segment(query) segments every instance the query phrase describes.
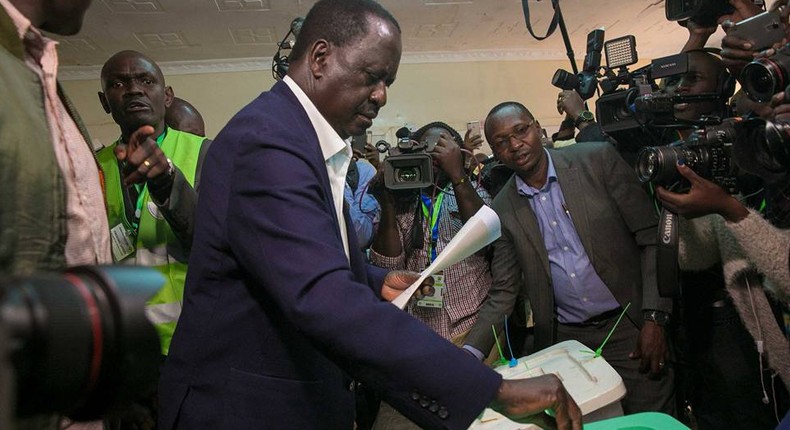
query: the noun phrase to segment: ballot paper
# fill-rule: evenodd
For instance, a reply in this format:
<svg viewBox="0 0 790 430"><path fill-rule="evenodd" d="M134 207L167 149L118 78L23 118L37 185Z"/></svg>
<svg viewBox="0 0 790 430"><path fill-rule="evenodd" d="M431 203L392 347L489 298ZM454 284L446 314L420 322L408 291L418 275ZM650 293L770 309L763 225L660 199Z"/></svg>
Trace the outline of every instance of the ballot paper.
<svg viewBox="0 0 790 430"><path fill-rule="evenodd" d="M405 308L411 297L426 278L439 272L473 254L494 241L501 236L501 226L499 218L492 209L484 205L468 220L437 257L430 266L423 271L417 281L391 302L401 309Z"/></svg>

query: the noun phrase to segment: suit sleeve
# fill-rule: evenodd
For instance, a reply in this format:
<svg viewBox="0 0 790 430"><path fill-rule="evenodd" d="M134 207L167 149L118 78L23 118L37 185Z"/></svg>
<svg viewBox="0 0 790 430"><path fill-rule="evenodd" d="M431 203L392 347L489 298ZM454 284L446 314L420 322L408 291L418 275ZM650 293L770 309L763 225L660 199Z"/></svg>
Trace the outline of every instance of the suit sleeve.
<svg viewBox="0 0 790 430"><path fill-rule="evenodd" d="M279 308L286 319L308 338L323 353L352 375L380 392L389 403L422 427L434 429L465 429L491 401L501 383L500 376L442 338L418 321L387 302L380 301L368 286L354 281L331 208L329 194L323 187L321 179L326 177L325 166L313 142L263 142L258 135L244 136L234 157L228 206L227 234L232 253L260 292ZM442 415L419 405L421 401L436 402ZM303 130L309 136L313 130Z"/></svg>
<svg viewBox="0 0 790 430"><path fill-rule="evenodd" d="M642 293L642 309L653 309L671 313L672 307L672 299L660 298L658 291L656 273L657 260L656 249L658 218L647 194L643 189L634 172L610 144L601 144L604 165L608 166L607 170L610 174L605 174L607 187L618 208L619 213L633 235L641 253Z"/></svg>
<svg viewBox="0 0 790 430"><path fill-rule="evenodd" d="M212 141L206 138L201 146L195 173L195 187L191 185L179 167L175 165L175 175L170 193L163 203L157 202L162 215L168 223L174 234L181 243L185 250L191 249L194 229L195 211L197 204L197 193L202 165L206 153ZM153 192L151 197L156 200Z"/></svg>
<svg viewBox="0 0 790 430"><path fill-rule="evenodd" d="M478 320L473 327L467 337L465 343L473 347L486 356L495 343L492 326L496 329L497 333L501 333L504 325L504 316L511 314L517 301L517 297L522 284L522 274L519 264L515 245L511 235L503 228L502 235L493 245L493 254L491 266L493 281L486 298L480 309Z"/></svg>

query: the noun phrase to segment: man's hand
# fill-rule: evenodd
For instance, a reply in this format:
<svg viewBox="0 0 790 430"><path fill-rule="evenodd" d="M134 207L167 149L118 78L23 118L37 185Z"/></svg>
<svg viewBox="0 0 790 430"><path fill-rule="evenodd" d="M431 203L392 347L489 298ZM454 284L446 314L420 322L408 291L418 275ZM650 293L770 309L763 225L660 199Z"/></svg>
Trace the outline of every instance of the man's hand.
<svg viewBox="0 0 790 430"><path fill-rule="evenodd" d="M557 109L560 114L566 113L571 119L575 121L581 112L585 110L584 102L579 94L574 90L564 90L559 93L557 103Z"/></svg>
<svg viewBox="0 0 790 430"><path fill-rule="evenodd" d="M448 135L442 132L438 141L431 154L434 162L449 178L452 183L456 183L460 179L465 176L464 163L464 158L460 148Z"/></svg>
<svg viewBox="0 0 790 430"><path fill-rule="evenodd" d="M717 20L720 24L725 21L729 21L736 23L756 15L762 12L761 7L757 5L751 0L729 0L730 5L732 5L735 10L732 14L723 15Z"/></svg>
<svg viewBox="0 0 790 430"><path fill-rule="evenodd" d="M467 131L464 137L464 143L463 148L472 153L481 147L483 143L483 139L481 135L477 134L471 135L472 130L467 130Z"/></svg>
<svg viewBox="0 0 790 430"><path fill-rule="evenodd" d="M640 332L635 351L629 354L629 358L634 359L641 359L640 368L640 373L649 373L650 379L657 379L661 378L666 364L667 354L667 349L664 328L653 321L645 321Z"/></svg>
<svg viewBox="0 0 790 430"><path fill-rule="evenodd" d="M419 279L419 274L415 272L403 270L395 270L388 273L385 277L381 292L381 297L388 301L392 301L411 285ZM411 300L418 300L427 295L432 295L435 290L433 283L433 278L429 276L415 292Z"/></svg>
<svg viewBox="0 0 790 430"><path fill-rule="evenodd" d="M773 96L770 104L773 108L770 115L768 119L779 122L783 122L787 123L790 122L790 102L788 102L785 91L781 91ZM790 138L790 136L786 137Z"/></svg>
<svg viewBox="0 0 790 430"><path fill-rule="evenodd" d="M717 29L717 25L705 26L694 21L690 19L682 21L678 21L678 24L687 29L689 33L690 37L704 37L706 38L715 33Z"/></svg>
<svg viewBox="0 0 790 430"><path fill-rule="evenodd" d="M114 150L115 155L118 160L126 162L122 173L123 177L123 185L127 187L133 184L143 183L150 179L155 178L164 173L168 172L169 168L167 158L158 146L155 140L151 137L154 132L154 128L150 126L142 126L130 136L126 144L118 144Z"/></svg>
<svg viewBox="0 0 790 430"><path fill-rule="evenodd" d="M582 430L582 417L580 409L565 389L558 377L554 373L533 378L513 380L503 380L495 398L488 407L516 422L537 424L543 428L549 428ZM553 418L543 411L551 411Z"/></svg>
<svg viewBox="0 0 790 430"><path fill-rule="evenodd" d="M701 177L687 166L678 164L677 168L678 172L691 183L691 187L688 193L682 194L671 192L659 186L656 192L658 198L667 209L686 218L692 218L714 213L720 214L726 219L732 222L736 222L748 216L748 210L736 199L715 183Z"/></svg>
<svg viewBox="0 0 790 430"><path fill-rule="evenodd" d="M727 35L722 40L722 48L721 52L722 60L729 70L732 76L739 76L742 69L747 63L753 60L757 53L751 43L739 37L729 34L729 30L738 22L758 14L762 12L761 8L749 0L730 0L730 4L736 9L732 14L720 16L718 22Z"/></svg>

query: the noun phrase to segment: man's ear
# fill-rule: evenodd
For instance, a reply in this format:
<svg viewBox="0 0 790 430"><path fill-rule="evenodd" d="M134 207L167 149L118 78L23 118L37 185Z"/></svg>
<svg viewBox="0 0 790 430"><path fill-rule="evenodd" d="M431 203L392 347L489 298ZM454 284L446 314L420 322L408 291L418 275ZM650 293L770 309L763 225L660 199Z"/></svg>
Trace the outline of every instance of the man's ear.
<svg viewBox="0 0 790 430"><path fill-rule="evenodd" d="M323 76L326 70L328 57L331 53L331 47L328 41L319 38L312 46L308 55L308 61L311 73L314 78L319 78Z"/></svg>
<svg viewBox="0 0 790 430"><path fill-rule="evenodd" d="M165 107L168 108L170 107L172 103L175 96L174 97L174 92L171 86L166 86L165 89Z"/></svg>
<svg viewBox="0 0 790 430"><path fill-rule="evenodd" d="M101 91L100 90L97 94L101 105L102 106L105 113L110 114L111 112L110 106L105 94Z"/></svg>

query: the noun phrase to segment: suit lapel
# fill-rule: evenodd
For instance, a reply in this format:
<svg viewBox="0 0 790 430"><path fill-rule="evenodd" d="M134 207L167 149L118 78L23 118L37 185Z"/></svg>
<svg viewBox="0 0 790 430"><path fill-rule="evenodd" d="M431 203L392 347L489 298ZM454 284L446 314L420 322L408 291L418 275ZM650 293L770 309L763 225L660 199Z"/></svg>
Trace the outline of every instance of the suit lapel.
<svg viewBox="0 0 790 430"><path fill-rule="evenodd" d="M328 171L326 164L316 132L309 117L298 99L285 82L279 80L272 88L271 92L281 95L287 102L295 105L297 109L292 110L288 109L283 109L283 111L291 111L296 112L302 133L307 139L308 154L312 155L312 160L315 166L328 209L335 222L335 225L339 226L339 222L334 204L334 200L330 183L328 176ZM339 228L335 228L339 240L342 244L342 239L340 233Z"/></svg>
<svg viewBox="0 0 790 430"><path fill-rule="evenodd" d="M550 279L550 271L547 252L544 243L536 217L527 197L519 195L515 183L515 174L508 182L505 187L514 215L526 238L530 245L539 256L547 277Z"/></svg>
<svg viewBox="0 0 790 430"><path fill-rule="evenodd" d="M560 152L556 151L551 151L552 158L565 201L566 206L581 242L592 263L594 263L593 259L591 235L587 213L586 200L585 191L579 170Z"/></svg>

